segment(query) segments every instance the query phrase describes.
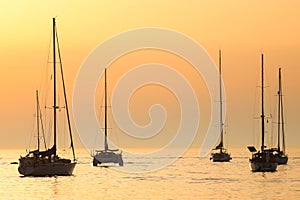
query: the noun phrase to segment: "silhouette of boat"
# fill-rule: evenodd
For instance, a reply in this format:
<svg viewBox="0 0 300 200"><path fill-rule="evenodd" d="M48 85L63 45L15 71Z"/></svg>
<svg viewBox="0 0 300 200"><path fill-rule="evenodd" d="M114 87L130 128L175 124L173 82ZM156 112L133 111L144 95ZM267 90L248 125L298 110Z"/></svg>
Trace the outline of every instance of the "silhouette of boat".
<svg viewBox="0 0 300 200"><path fill-rule="evenodd" d="M284 120L283 102L282 95L282 87L281 72L281 68L279 68L279 83L277 95L278 95L278 120L277 125L278 123L277 140L277 148L272 148L268 150L274 152L275 157L278 163L278 165L287 164L288 160L288 157L285 151L285 139ZM282 149L281 146L281 139L282 141ZM282 135L282 139L281 137Z"/></svg>
<svg viewBox="0 0 300 200"><path fill-rule="evenodd" d="M272 171L270 172L276 171L277 167L277 161L273 152L273 151L268 150L264 144L265 129L265 125L264 104L264 58L263 53L261 58L262 66L262 72L261 77L262 75L261 84L261 98L262 103L261 118L261 132L262 140L261 150L259 151L258 152L254 146L248 146L249 151L252 153L252 158L249 159L249 161L250 169L254 172L263 172Z"/></svg>
<svg viewBox="0 0 300 200"><path fill-rule="evenodd" d="M31 151L24 157L21 156L19 160L19 165L18 169L19 173L25 176L52 176L56 175L63 176L71 176L76 165L76 161L72 136L67 100L62 67L58 40L56 28L55 18L53 18L53 71L54 69L53 76L54 83L53 96L53 127L54 139L53 146L49 149L42 151L40 150L39 127L39 120L41 119L39 116L40 112L39 103L38 92L36 92L37 106L37 114L38 149ZM57 43L60 64L61 76L63 85L64 99L67 117L69 131L73 156L73 161L70 159L60 158L57 153L57 120L56 113L59 108L57 104L56 89L56 47L55 49Z"/></svg>
<svg viewBox="0 0 300 200"><path fill-rule="evenodd" d="M120 151L117 149L110 149L108 148L107 135L107 128L108 130L107 123L107 77L106 73L107 69L105 69L104 85L104 89L105 109L105 120L104 125L105 123L104 133L105 131L104 140L104 150L95 150L95 155L93 155L93 166L97 166L98 164L109 163L115 163L120 165L118 166L123 166L122 152L118 152Z"/></svg>
<svg viewBox="0 0 300 200"><path fill-rule="evenodd" d="M211 154L210 159L211 160L214 162L227 162L231 160L232 159L230 155L224 147L223 143L224 127L223 117L222 108L222 85L221 66L221 49L219 52L219 83L220 87L219 91L220 101L220 142L215 148Z"/></svg>

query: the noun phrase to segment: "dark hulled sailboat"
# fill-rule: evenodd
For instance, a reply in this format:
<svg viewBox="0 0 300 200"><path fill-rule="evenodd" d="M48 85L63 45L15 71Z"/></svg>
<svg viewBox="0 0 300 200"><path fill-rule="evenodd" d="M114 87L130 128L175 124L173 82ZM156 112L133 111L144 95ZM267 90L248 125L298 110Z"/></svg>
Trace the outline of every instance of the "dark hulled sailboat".
<svg viewBox="0 0 300 200"><path fill-rule="evenodd" d="M227 162L231 160L232 159L230 155L224 147L224 126L222 109L223 105L222 107L222 82L221 63L221 49L219 52L219 90L220 102L220 143L216 147L211 154L210 159L211 160L214 162Z"/></svg>
<svg viewBox="0 0 300 200"><path fill-rule="evenodd" d="M73 161L70 159L60 158L57 153L57 119L56 114L58 107L57 103L56 90L56 44L57 44L59 56L60 63L61 64L61 60L56 28L55 18L53 18L53 79L54 83L53 96L53 127L54 137L53 146L49 149L42 151L40 150L39 139L38 135L38 149L31 151L24 157L21 156L19 160L19 165L18 169L19 173L25 176L52 176L56 175L67 176L72 175L73 171L75 167L76 163L73 141L69 116L68 106L65 87L62 66L60 64L61 75L63 85L64 97L66 111L69 131L73 156ZM37 117L37 127L39 130L39 121ZM38 98L37 94L37 107L39 107ZM37 109L37 115L41 112Z"/></svg>
<svg viewBox="0 0 300 200"><path fill-rule="evenodd" d="M123 166L123 164L122 153L117 149L110 149L108 148L107 135L107 129L108 131L107 122L107 75L106 70L105 68L104 81L104 88L105 114L104 119L105 117L104 125L105 123L104 131L105 135L104 136L104 150L95 150L95 155L93 155L93 166L97 166L98 164L109 163L116 163L120 165L118 166Z"/></svg>
<svg viewBox="0 0 300 200"><path fill-rule="evenodd" d="M287 164L288 160L288 157L285 150L285 139L284 120L284 115L282 93L282 85L281 68L279 68L279 76L278 93L277 91L278 99L278 120L277 125L278 123L277 136L277 148L271 148L270 151L273 151L275 154L276 161L278 162L278 165ZM282 148L281 145L281 140L282 142Z"/></svg>
<svg viewBox="0 0 300 200"><path fill-rule="evenodd" d="M248 146L249 151L252 153L252 158L249 159L249 161L250 169L254 172L276 171L277 167L277 162L274 155L272 151L269 151L266 147L264 143L265 133L265 125L264 104L264 58L263 53L261 58L262 66L262 72L261 77L262 75L261 84L261 96L262 100L261 121L261 131L262 141L261 150L259 151L258 152L254 146Z"/></svg>

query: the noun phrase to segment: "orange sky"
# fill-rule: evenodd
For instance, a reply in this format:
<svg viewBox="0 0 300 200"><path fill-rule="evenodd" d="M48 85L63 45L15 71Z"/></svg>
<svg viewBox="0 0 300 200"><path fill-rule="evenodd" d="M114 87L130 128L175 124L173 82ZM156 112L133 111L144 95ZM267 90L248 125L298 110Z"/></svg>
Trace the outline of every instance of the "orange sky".
<svg viewBox="0 0 300 200"><path fill-rule="evenodd" d="M299 91L300 81L297 77L300 73L300 43L299 12L300 2L296 0L287 2L277 0L259 1L188 1L160 1L156 0L147 2L138 0L113 2L109 1L33 1L12 1L0 1L0 23L1 27L0 38L0 89L1 93L0 104L1 111L0 116L0 148L24 148L28 145L29 137L34 121L35 104L34 100L35 90L40 87L42 70L46 65L51 35L51 18L57 15L57 21L69 99L71 99L73 86L76 76L81 64L88 55L98 44L119 33L136 28L153 26L172 29L193 38L206 49L216 63L218 58L218 49L222 49L223 61L223 76L227 97L227 129L226 141L229 146L237 146L244 147L253 143L253 122L255 102L256 87L259 83L260 63L260 53L264 51L269 96L275 106L275 95L277 84L277 67L282 66L286 122L287 145L296 147L300 145L300 136L297 128L300 97ZM195 143L200 146L201 142L199 135ZM146 94L137 94L136 99ZM77 146L79 141L76 135Z"/></svg>

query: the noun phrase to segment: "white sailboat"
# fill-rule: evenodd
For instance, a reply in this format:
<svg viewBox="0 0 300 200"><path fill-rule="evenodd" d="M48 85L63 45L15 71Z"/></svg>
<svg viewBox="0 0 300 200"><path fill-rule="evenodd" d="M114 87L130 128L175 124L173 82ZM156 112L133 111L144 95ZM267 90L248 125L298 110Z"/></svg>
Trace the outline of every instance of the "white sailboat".
<svg viewBox="0 0 300 200"><path fill-rule="evenodd" d="M107 128L108 130L107 123L107 83L106 68L105 71L104 84L104 88L105 110L105 120L104 125L105 123L104 133L105 131L104 140L104 150L95 150L95 155L93 155L93 166L97 166L98 164L109 163L116 163L120 165L118 166L123 166L122 152L118 152L120 151L117 149L113 149L113 150L108 148L107 135Z"/></svg>
<svg viewBox="0 0 300 200"><path fill-rule="evenodd" d="M231 160L232 159L230 155L224 147L223 137L224 133L224 126L222 108L222 85L221 66L221 49L219 52L219 82L220 88L219 86L220 98L220 143L216 147L211 154L210 159L211 160L214 162L227 162Z"/></svg>
<svg viewBox="0 0 300 200"><path fill-rule="evenodd" d="M54 139L53 146L49 149L42 151L40 150L39 131L39 117L40 109L39 111L38 92L37 95L37 118L38 140L38 149L31 151L24 157L21 156L19 160L19 165L18 169L19 173L25 176L53 176L55 175L68 176L72 175L74 169L76 164L76 161L72 136L71 127L69 117L68 105L67 100L65 87L63 73L62 65L60 65L61 75L63 86L64 96L64 100L66 111L69 131L73 156L73 161L70 159L60 158L57 153L57 120L56 113L59 108L57 104L56 89L56 44L57 44L59 56L59 60L61 61L60 53L57 35L56 28L55 18L53 18L53 78L54 82L53 99L53 127Z"/></svg>
<svg viewBox="0 0 300 200"><path fill-rule="evenodd" d="M278 93L277 91L278 97L278 121L277 142L278 140L277 147L278 148L275 148L269 149L275 153L275 157L278 163L278 165L287 164L288 160L288 157L285 151L285 140L284 121L283 100L282 97L282 89L281 72L281 68L279 68L279 80ZM282 149L281 146L281 135L282 137Z"/></svg>
<svg viewBox="0 0 300 200"><path fill-rule="evenodd" d="M277 162L273 152L267 149L264 143L265 129L265 125L264 104L264 58L263 53L261 58L262 66L262 72L261 91L262 99L261 122L261 129L262 141L261 150L259 151L258 152L254 146L248 146L249 151L252 153L252 158L249 159L249 164L250 168L253 172L257 172L276 171L277 167Z"/></svg>

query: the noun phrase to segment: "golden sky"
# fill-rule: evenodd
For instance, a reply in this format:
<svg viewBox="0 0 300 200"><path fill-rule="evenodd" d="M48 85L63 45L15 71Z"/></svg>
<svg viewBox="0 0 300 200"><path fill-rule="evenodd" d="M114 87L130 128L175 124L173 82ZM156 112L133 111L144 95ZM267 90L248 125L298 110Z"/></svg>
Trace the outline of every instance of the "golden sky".
<svg viewBox="0 0 300 200"><path fill-rule="evenodd" d="M286 123L287 145L295 147L299 146L298 122L300 95L299 91L300 81L298 77L300 73L300 39L299 14L300 2L296 0L285 2L277 0L256 1L236 0L223 1L219 0L204 1L198 0L192 1L170 0L160 1L156 0L148 1L131 0L109 1L39 1L35 0L25 1L0 1L0 64L0 90L1 94L0 103L0 148L25 148L34 122L35 102L35 90L40 88L42 70L46 65L51 35L51 23L52 17L57 17L58 29L69 99L71 99L75 79L80 66L89 53L100 43L121 32L143 27L160 27L174 30L182 33L192 38L204 47L216 63L218 59L218 50L222 49L223 80L225 85L227 100L227 114L226 123L228 135L224 136L229 146L243 147L253 143L253 121L255 109L255 104L260 75L260 53L264 52L269 99L273 102L272 108L276 106L277 68L282 66ZM203 120L207 122L209 111L204 109L205 114ZM136 99L142 99L143 93L136 93ZM196 139L195 146L200 145L200 137ZM77 146L80 141L76 135Z"/></svg>

